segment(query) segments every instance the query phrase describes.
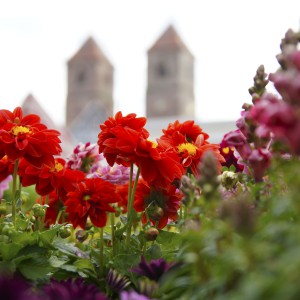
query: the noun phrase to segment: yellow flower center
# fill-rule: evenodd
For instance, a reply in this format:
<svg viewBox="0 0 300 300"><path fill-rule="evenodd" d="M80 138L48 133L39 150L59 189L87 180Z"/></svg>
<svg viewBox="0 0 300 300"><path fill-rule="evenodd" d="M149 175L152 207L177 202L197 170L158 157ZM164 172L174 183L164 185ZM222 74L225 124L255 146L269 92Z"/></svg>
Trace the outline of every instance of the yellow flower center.
<svg viewBox="0 0 300 300"><path fill-rule="evenodd" d="M233 151L234 151L234 148L232 147L228 148L230 147L225 147L221 149L223 150L221 151L225 154L228 154L230 150Z"/></svg>
<svg viewBox="0 0 300 300"><path fill-rule="evenodd" d="M188 155L192 155L192 156L196 154L197 147L194 145L190 143L183 143L179 145L178 144L177 148L180 153L184 152L185 151L186 151L190 154Z"/></svg>
<svg viewBox="0 0 300 300"><path fill-rule="evenodd" d="M56 161L55 162L55 171L57 172L61 171L64 167L62 164Z"/></svg>
<svg viewBox="0 0 300 300"><path fill-rule="evenodd" d="M87 201L91 199L91 196L89 195L84 195L83 198L84 201Z"/></svg>
<svg viewBox="0 0 300 300"><path fill-rule="evenodd" d="M152 148L155 148L159 145L155 142L150 140L147 141L151 142L152 146Z"/></svg>
<svg viewBox="0 0 300 300"><path fill-rule="evenodd" d="M32 132L30 130L30 129L24 126L15 126L11 129L11 133L15 136L18 136L20 134L24 134Z"/></svg>

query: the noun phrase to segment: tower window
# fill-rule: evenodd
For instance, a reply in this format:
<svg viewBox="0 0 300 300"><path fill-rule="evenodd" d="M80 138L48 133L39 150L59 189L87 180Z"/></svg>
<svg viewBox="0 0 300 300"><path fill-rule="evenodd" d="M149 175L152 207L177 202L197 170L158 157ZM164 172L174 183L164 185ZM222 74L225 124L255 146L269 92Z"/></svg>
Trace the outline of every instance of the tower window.
<svg viewBox="0 0 300 300"><path fill-rule="evenodd" d="M161 77L165 77L167 74L168 73L165 65L161 63L160 63L157 68L157 75Z"/></svg>
<svg viewBox="0 0 300 300"><path fill-rule="evenodd" d="M80 72L78 75L77 80L78 83L83 83L84 82L86 78L86 74L84 72Z"/></svg>

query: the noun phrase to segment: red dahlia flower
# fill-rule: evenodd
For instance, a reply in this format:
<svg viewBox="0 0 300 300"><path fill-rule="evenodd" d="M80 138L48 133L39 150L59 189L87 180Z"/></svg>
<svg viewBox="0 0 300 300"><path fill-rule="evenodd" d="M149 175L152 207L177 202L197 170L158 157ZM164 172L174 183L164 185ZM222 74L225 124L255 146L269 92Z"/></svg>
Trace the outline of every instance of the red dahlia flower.
<svg viewBox="0 0 300 300"><path fill-rule="evenodd" d="M22 109L18 106L13 112L6 110L0 110L0 157L7 155L8 158L13 161L20 158L24 157L28 162L37 167L41 167L43 163L50 165L54 165L54 160L53 155L57 155L61 153L62 150L59 144L62 141L57 137L61 134L55 130L50 130L44 125L40 123L40 117L36 115L32 114L23 117Z"/></svg>
<svg viewBox="0 0 300 300"><path fill-rule="evenodd" d="M140 138L147 138L149 135L148 131L143 128L146 122L146 118L136 118L136 114L129 114L123 117L122 112L117 112L115 118L111 117L102 124L100 126L101 131L98 136L99 153L103 153L103 154L107 161L110 166L114 166L114 163L121 164L125 166L129 166L135 162L135 152L136 146Z"/></svg>
<svg viewBox="0 0 300 300"><path fill-rule="evenodd" d="M53 224L55 224L55 222L59 213L63 208L64 207L63 203L54 190L53 192L51 192L47 200L46 201L46 196L40 197L42 198L37 199L37 203L42 204L42 205L47 204L48 206L46 212L44 223L45 223L46 227L48 227ZM66 221L67 221L67 217L65 213L62 213L61 217L59 218L58 223L62 223Z"/></svg>
<svg viewBox="0 0 300 300"><path fill-rule="evenodd" d="M168 149L164 149L153 142L145 139L141 139L137 146L136 153L136 164L140 169L142 178L151 186L157 188L164 188L168 187L173 181L177 179L181 179L182 175L184 174L184 170L180 162L179 157L173 148Z"/></svg>
<svg viewBox="0 0 300 300"><path fill-rule="evenodd" d="M219 144L212 144L207 141L209 135L202 131L202 130L199 126L194 124L194 121L187 121L183 123L178 123L180 122L176 120L174 124L169 124L168 129L162 131L165 133L157 140L160 146L166 149L173 147L177 152L181 159L181 162L184 168L190 168L192 172L195 176L199 175L198 165L204 153L208 151L212 151L218 160L220 172L222 167L221 163L225 161L224 157L219 153Z"/></svg>
<svg viewBox="0 0 300 300"><path fill-rule="evenodd" d="M88 218L89 217L92 223L97 227L103 227L106 225L107 217L106 212L115 212L115 209L110 206L110 203L115 203L121 201L120 196L116 193L114 185L99 178L92 178L78 183L77 189L67 194L67 199L65 203L66 209L67 214L68 212L68 218L75 228L75 227L79 226L84 229Z"/></svg>
<svg viewBox="0 0 300 300"><path fill-rule="evenodd" d="M24 160L20 160L19 168L18 173L21 179L21 183L24 187L36 184L35 185L35 189L38 194L43 196L49 194L55 190L58 194L61 199L64 200L67 193L74 190L77 182L82 181L85 177L85 173L81 172L83 171L69 169L66 167L66 163L64 159L60 158L55 158L54 167L50 166L44 164L41 168L37 168L31 165Z"/></svg>
<svg viewBox="0 0 300 300"><path fill-rule="evenodd" d="M194 125L194 121L190 120L181 123L177 120L173 123L169 124L167 129L162 130L164 134L163 136L164 138L171 137L176 132L178 132L185 136L186 140L189 142L193 141L194 142L195 142L197 138L201 133L206 141L209 137L209 135L203 131L201 127L195 124Z"/></svg>
<svg viewBox="0 0 300 300"><path fill-rule="evenodd" d="M137 212L143 212L142 217L142 222L145 223L147 222L147 216L148 216L152 224L156 225L157 222L157 228L161 229L165 227L170 219L174 221L178 218L177 212L180 206L180 202L183 196L183 194L177 190L175 186L170 186L169 189L151 189L145 181L141 180L138 184L135 196L134 203L134 207Z"/></svg>
<svg viewBox="0 0 300 300"><path fill-rule="evenodd" d="M14 164L10 161L9 161L7 156L6 155L1 159L0 160L0 182L6 178L10 175L13 174L14 166Z"/></svg>

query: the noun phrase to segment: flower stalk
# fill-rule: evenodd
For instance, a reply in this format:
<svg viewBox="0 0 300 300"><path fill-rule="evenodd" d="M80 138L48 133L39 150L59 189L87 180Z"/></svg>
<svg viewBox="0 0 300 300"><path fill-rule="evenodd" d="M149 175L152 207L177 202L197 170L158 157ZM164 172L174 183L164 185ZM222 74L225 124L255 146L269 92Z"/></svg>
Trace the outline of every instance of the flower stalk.
<svg viewBox="0 0 300 300"><path fill-rule="evenodd" d="M13 177L12 190L12 220L14 227L16 224L16 201L17 181L18 175L17 177L18 170L19 160L18 158L15 162L14 167Z"/></svg>
<svg viewBox="0 0 300 300"><path fill-rule="evenodd" d="M133 221L134 208L133 207L134 199L136 191L138 180L139 180L140 168L138 168L135 179L133 189L132 186L133 168L133 164L131 165L130 174L130 182L128 190L128 196L127 215L127 226L126 239L126 243L127 247L129 247L131 232L132 225Z"/></svg>

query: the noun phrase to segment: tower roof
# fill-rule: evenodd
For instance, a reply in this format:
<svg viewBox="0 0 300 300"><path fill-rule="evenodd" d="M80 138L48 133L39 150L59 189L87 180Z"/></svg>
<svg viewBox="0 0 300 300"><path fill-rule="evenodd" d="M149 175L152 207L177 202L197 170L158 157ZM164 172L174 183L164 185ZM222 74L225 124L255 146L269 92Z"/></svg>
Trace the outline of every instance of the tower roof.
<svg viewBox="0 0 300 300"><path fill-rule="evenodd" d="M94 59L103 61L107 63L108 63L112 68L113 66L101 49L94 39L92 38L94 37L89 37L79 50L69 59L68 63L70 63L76 61Z"/></svg>
<svg viewBox="0 0 300 300"><path fill-rule="evenodd" d="M24 115L32 114L36 114L37 115L41 118L41 122L47 126L48 128L55 129L56 127L55 123L53 121L43 108L32 94L29 94L23 101L22 105L21 105L23 112Z"/></svg>
<svg viewBox="0 0 300 300"><path fill-rule="evenodd" d="M192 55L190 51L182 40L181 38L173 26L174 25L169 25L167 28L154 44L153 46L149 48L148 52L157 51L155 50L170 49L183 50L188 52Z"/></svg>

